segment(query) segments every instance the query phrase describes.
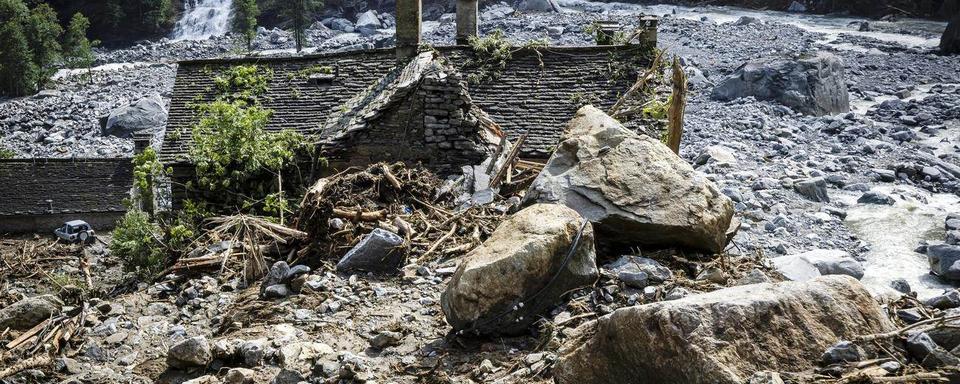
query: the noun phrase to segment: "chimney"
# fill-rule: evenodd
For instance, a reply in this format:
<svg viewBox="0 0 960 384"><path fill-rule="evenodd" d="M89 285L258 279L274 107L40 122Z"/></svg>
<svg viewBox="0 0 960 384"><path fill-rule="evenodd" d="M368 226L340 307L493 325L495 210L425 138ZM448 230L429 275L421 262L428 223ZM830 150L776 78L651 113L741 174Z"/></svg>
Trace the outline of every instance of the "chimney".
<svg viewBox="0 0 960 384"><path fill-rule="evenodd" d="M398 60L406 60L416 55L421 41L422 17L421 19L422 9L421 0L396 0L396 52Z"/></svg>
<svg viewBox="0 0 960 384"><path fill-rule="evenodd" d="M150 147L153 136L153 134L148 132L137 132L133 134L134 148L134 154L136 155L140 154L144 152L146 148Z"/></svg>
<svg viewBox="0 0 960 384"><path fill-rule="evenodd" d="M468 45L470 37L478 36L478 6L479 0L456 0L456 44L461 45Z"/></svg>

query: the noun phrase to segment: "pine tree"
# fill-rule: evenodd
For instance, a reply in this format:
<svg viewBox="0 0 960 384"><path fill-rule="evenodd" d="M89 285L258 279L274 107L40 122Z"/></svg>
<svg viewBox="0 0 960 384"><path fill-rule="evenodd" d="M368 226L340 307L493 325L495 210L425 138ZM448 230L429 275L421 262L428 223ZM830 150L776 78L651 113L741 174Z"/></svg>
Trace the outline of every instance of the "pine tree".
<svg viewBox="0 0 960 384"><path fill-rule="evenodd" d="M248 51L252 49L253 40L256 36L257 20L259 13L259 9L255 0L233 0L233 12L232 27L233 31L242 35Z"/></svg>
<svg viewBox="0 0 960 384"><path fill-rule="evenodd" d="M27 39L24 33L22 23L18 20L14 19L4 22L0 28L0 91L7 95L14 96L22 96L31 93L35 88L35 82L37 69L32 60L32 56Z"/></svg>
<svg viewBox="0 0 960 384"><path fill-rule="evenodd" d="M91 48L96 44L87 39L87 31L90 26L90 22L82 13L76 13L72 18L68 26L64 39L64 59L68 67L73 68L90 68L96 59Z"/></svg>
<svg viewBox="0 0 960 384"><path fill-rule="evenodd" d="M36 79L37 90L43 89L50 77L58 71L56 66L61 57L61 47L59 40L64 30L59 24L56 11L46 3L39 3L31 12L28 30L29 42L33 57L33 63L37 66Z"/></svg>
<svg viewBox="0 0 960 384"><path fill-rule="evenodd" d="M285 0L286 3L281 12L283 17L291 21L293 29L297 52L300 52L304 46L305 36L305 32L318 11L322 8L323 3L322 0Z"/></svg>

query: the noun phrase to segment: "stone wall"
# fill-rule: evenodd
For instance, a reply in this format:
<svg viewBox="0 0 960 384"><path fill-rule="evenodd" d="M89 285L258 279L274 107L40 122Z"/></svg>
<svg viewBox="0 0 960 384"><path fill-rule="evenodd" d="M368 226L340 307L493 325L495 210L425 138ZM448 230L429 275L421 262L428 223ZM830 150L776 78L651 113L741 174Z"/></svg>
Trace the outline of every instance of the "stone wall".
<svg viewBox="0 0 960 384"><path fill-rule="evenodd" d="M0 231L7 232L46 232L51 223L55 224L63 219L95 220L104 217L114 217L127 211L123 201L129 198L132 187L133 166L130 158L113 159L26 159L0 160L0 220L3 224Z"/></svg>

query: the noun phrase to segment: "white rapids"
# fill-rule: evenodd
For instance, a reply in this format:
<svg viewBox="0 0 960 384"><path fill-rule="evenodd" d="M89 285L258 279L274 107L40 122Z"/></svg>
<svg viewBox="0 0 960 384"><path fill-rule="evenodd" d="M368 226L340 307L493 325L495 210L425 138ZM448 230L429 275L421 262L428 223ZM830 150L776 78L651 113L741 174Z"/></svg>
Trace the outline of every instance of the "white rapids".
<svg viewBox="0 0 960 384"><path fill-rule="evenodd" d="M232 0L188 0L185 4L185 10L183 16L176 24L172 36L173 40L201 40L216 36L222 36L228 32L232 5Z"/></svg>

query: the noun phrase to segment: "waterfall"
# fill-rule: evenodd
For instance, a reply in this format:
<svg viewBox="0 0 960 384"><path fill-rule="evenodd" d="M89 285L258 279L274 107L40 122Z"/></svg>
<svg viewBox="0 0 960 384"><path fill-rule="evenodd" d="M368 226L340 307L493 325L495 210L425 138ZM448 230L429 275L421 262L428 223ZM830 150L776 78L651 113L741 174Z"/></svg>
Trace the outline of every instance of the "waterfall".
<svg viewBox="0 0 960 384"><path fill-rule="evenodd" d="M175 40L200 40L209 38L213 36L220 36L226 34L228 30L232 4L232 0L186 0L184 14L176 24L172 37Z"/></svg>

